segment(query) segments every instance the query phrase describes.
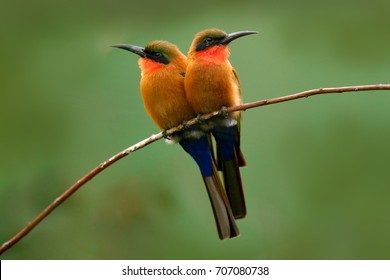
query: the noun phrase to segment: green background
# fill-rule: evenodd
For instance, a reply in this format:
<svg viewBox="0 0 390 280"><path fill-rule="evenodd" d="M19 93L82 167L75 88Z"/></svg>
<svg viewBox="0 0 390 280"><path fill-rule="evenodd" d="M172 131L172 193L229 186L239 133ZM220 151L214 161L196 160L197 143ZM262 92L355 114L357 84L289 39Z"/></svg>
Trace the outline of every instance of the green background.
<svg viewBox="0 0 390 280"><path fill-rule="evenodd" d="M186 53L196 32L215 26L226 31L255 30L260 33L232 42L230 60L240 75L245 102L286 95L314 88L383 83L390 83L390 4L389 0L357 1L152 1L17 1L5 0L0 11L0 155L0 243L5 242L71 185L93 168L116 153L158 131L144 111L139 91L140 76L136 56L110 47L113 43L128 43L142 46L157 38L174 42ZM379 91L323 95L250 110L244 112L242 146L249 165L242 172L247 200L248 216L238 222L242 236L233 240L219 241L206 191L195 163L179 147L159 141L118 162L92 180L56 210L17 245L2 255L2 259L390 259L390 253L390 91Z"/></svg>

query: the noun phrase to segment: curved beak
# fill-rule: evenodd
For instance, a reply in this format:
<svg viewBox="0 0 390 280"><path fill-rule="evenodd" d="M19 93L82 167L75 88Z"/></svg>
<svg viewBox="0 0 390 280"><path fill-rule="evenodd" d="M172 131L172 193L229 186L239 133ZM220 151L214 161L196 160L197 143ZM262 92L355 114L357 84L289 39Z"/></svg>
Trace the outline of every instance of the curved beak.
<svg viewBox="0 0 390 280"><path fill-rule="evenodd" d="M142 57L146 57L145 49L141 47L132 45L122 44L115 44L117 45L113 45L110 47L114 47L126 50L134 53Z"/></svg>
<svg viewBox="0 0 390 280"><path fill-rule="evenodd" d="M227 45L228 44L232 41L236 39L244 36L253 34L257 34L259 32L253 31L239 31L237 32L231 33L226 35L222 40L220 43L223 45Z"/></svg>

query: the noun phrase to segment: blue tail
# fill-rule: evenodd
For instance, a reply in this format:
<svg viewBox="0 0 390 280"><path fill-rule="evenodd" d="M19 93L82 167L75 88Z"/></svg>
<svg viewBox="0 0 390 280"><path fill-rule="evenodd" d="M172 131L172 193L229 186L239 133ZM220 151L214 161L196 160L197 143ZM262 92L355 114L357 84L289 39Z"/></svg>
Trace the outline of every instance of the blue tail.
<svg viewBox="0 0 390 280"><path fill-rule="evenodd" d="M186 139L182 139L179 143L188 154L195 160L197 164L200 169L202 176L205 177L213 176L213 170L211 154L211 148L209 140L206 136L203 136L198 139L192 138Z"/></svg>
<svg viewBox="0 0 390 280"><path fill-rule="evenodd" d="M212 133L216 141L217 151L218 169L222 170L226 192L228 198L235 218L237 219L246 217L246 207L241 177L239 167L245 165L245 160L241 152L240 147L239 131L237 125L235 126L217 126L212 129Z"/></svg>
<svg viewBox="0 0 390 280"><path fill-rule="evenodd" d="M239 235L239 231L234 219L234 216L227 197L220 180L212 157L210 140L208 136L203 136L198 139L192 138L183 138L179 143L183 148L196 162L201 172L208 194L211 204L220 239L232 238Z"/></svg>

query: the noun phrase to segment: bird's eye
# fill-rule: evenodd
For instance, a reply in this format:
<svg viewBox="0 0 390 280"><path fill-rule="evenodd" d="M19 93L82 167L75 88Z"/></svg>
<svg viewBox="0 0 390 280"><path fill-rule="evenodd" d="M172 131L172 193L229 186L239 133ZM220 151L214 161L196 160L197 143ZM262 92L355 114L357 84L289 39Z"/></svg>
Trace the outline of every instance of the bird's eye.
<svg viewBox="0 0 390 280"><path fill-rule="evenodd" d="M209 46L213 43L214 39L213 41L213 38L209 37L207 37L204 42L205 42L206 45Z"/></svg>
<svg viewBox="0 0 390 280"><path fill-rule="evenodd" d="M170 63L169 62L169 60L163 52L157 51L150 51L147 53L147 57L159 63L166 64Z"/></svg>

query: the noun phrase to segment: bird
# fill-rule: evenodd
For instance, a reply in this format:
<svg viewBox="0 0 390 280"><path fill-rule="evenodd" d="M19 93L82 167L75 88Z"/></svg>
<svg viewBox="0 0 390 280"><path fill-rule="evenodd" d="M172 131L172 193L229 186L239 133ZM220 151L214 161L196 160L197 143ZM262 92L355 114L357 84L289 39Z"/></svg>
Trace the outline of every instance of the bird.
<svg viewBox="0 0 390 280"><path fill-rule="evenodd" d="M176 45L166 41L157 40L151 42L144 47L132 45L122 44L112 45L115 47L129 51L139 56L138 64L141 71L140 89L145 109L151 118L163 133L170 128L183 124L196 116L187 99L184 88L184 79L187 62L187 58L179 49ZM171 136L172 141L179 143L184 150L194 159L200 170L210 200L219 237L222 240L239 236L239 230L237 226L226 194L218 174L212 153L210 138L209 134L195 128L187 128L189 129Z"/></svg>
<svg viewBox="0 0 390 280"><path fill-rule="evenodd" d="M240 147L240 130L241 112L235 112L228 114L224 111L226 107L235 106L241 104L241 91L240 82L237 73L228 60L230 53L228 45L234 40L241 37L258 33L255 31L241 31L228 34L220 29L213 28L204 30L196 34L192 42L187 55L187 65L185 79L184 83L186 95L189 103L197 115L222 110L222 116L211 119L205 127L211 132L215 139L216 145L217 161L218 169L222 171L226 191L235 219L240 219L245 217L247 212L242 182L239 167L247 165Z"/></svg>

